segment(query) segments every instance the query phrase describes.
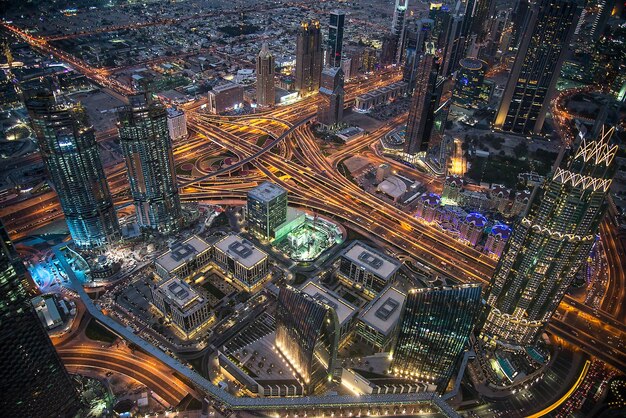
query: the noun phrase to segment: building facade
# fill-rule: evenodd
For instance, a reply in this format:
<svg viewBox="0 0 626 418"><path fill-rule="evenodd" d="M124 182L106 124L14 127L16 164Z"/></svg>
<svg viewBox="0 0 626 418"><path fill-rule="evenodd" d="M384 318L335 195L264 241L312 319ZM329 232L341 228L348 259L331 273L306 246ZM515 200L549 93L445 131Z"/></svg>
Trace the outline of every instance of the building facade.
<svg viewBox="0 0 626 418"><path fill-rule="evenodd" d="M172 108L167 108L167 121L168 129L171 139L175 141L187 138L188 134L187 125L187 119L185 114L183 110Z"/></svg>
<svg viewBox="0 0 626 418"><path fill-rule="evenodd" d="M69 417L76 413L80 406L77 392L72 380L65 369L30 302L31 293L27 270L19 258L4 226L0 222L0 348L0 377L4 383L0 399L0 406L3 416L12 417L49 417L52 411L54 416Z"/></svg>
<svg viewBox="0 0 626 418"><path fill-rule="evenodd" d="M80 105L65 104L60 102L50 93L42 93L27 100L26 104L42 157L57 194L71 235L76 245L82 248L91 248L98 247L117 240L120 235L117 217L105 175L93 129L88 123L86 113Z"/></svg>
<svg viewBox="0 0 626 418"><path fill-rule="evenodd" d="M487 319L481 334L488 341L496 343L500 341L522 346L534 343L560 303L570 284L588 256L597 234L599 225L607 209L606 196L610 187L614 170L613 162L619 146L610 143L614 128L603 127L598 137L584 137L579 145L555 171L551 178L533 195L528 212L515 226L497 266L490 284L487 300L488 308Z"/></svg>
<svg viewBox="0 0 626 418"><path fill-rule="evenodd" d="M344 104L344 75L343 70L339 67L327 68L322 71L320 92L320 101L318 105L317 122L322 125L328 127L335 126L342 122L343 118Z"/></svg>
<svg viewBox="0 0 626 418"><path fill-rule="evenodd" d="M322 39L319 21L302 22L298 33L296 49L295 90L302 96L318 91L320 84L320 80L322 68Z"/></svg>
<svg viewBox="0 0 626 418"><path fill-rule="evenodd" d="M288 286L280 289L276 311L276 347L282 355L296 372L301 383L305 386L306 394L311 394L331 379L335 370L337 359L339 333L337 315L331 307L296 289Z"/></svg>
<svg viewBox="0 0 626 418"><path fill-rule="evenodd" d="M279 185L267 181L251 190L247 194L247 222L250 230L266 239L275 238L275 233L278 227L287 221L288 197L287 191Z"/></svg>
<svg viewBox="0 0 626 418"><path fill-rule="evenodd" d="M329 34L327 48L328 53L327 66L330 67L339 67L341 62L343 50L343 37L345 17L345 13L341 11L334 11L330 13Z"/></svg>
<svg viewBox="0 0 626 418"><path fill-rule="evenodd" d="M391 365L391 372L396 375L435 384L439 392L443 393L458 364L463 351L467 345L476 320L481 308L481 286L477 284L465 284L460 286L417 289L409 290L402 312Z"/></svg>
<svg viewBox="0 0 626 418"><path fill-rule="evenodd" d="M212 247L200 237L194 235L184 241L175 243L171 245L168 251L158 256L155 261L155 269L158 276L162 279L168 279L174 277L184 280L198 272L211 262L212 251Z"/></svg>
<svg viewBox="0 0 626 418"><path fill-rule="evenodd" d="M574 32L576 20L580 13L580 7L575 0L541 0L533 5L530 16L526 24L517 54L498 109L494 123L496 129L520 134L541 133L550 101L567 51L567 47Z"/></svg>
<svg viewBox="0 0 626 418"><path fill-rule="evenodd" d="M126 163L130 185L131 195L134 203L137 221L141 228L153 229L163 233L168 233L178 230L182 221L182 213L176 180L171 140L167 124L167 114L164 107L151 101L144 95L129 96L129 105L121 110L118 115L118 127L120 140Z"/></svg>
<svg viewBox="0 0 626 418"><path fill-rule="evenodd" d="M274 57L269 50L267 43L264 42L261 50L256 59L256 94L257 104L261 106L270 106L275 104L275 61Z"/></svg>
<svg viewBox="0 0 626 418"><path fill-rule="evenodd" d="M464 108L477 108L480 103L480 97L483 87L485 71L487 67L486 63L478 59L472 58L464 58L459 63L459 70L456 77L452 98L453 104Z"/></svg>
<svg viewBox="0 0 626 418"><path fill-rule="evenodd" d="M238 84L229 82L215 87L210 91L208 93L208 100L207 107L209 111L214 114L220 114L230 110L237 109L243 106L244 98L244 90L243 86Z"/></svg>
<svg viewBox="0 0 626 418"><path fill-rule="evenodd" d="M269 258L267 254L256 247L252 243L241 237L235 234L230 234L225 237L216 243L214 247L214 261L225 273L231 279L243 289L250 292L259 288L263 281L269 274Z"/></svg>
<svg viewBox="0 0 626 418"><path fill-rule="evenodd" d="M393 281L400 266L399 262L355 239L341 254L339 260L339 265L338 276L340 280L353 287L361 291L366 297L373 298L389 284Z"/></svg>

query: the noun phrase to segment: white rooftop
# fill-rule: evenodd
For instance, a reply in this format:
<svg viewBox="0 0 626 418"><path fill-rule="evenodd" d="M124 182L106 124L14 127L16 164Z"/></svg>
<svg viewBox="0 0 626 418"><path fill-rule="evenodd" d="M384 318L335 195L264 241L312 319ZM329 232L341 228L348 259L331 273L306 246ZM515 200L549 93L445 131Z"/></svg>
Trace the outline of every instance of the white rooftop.
<svg viewBox="0 0 626 418"><path fill-rule="evenodd" d="M188 309L189 305L197 301L202 302L203 300L195 290L191 288L189 284L176 278L172 278L163 282L159 285L159 289L164 293L169 300L175 304L182 310Z"/></svg>
<svg viewBox="0 0 626 418"><path fill-rule="evenodd" d="M200 253L210 248L210 245L198 236L195 235L182 242L173 244L168 251L158 257L155 262L168 272L172 271L196 257Z"/></svg>
<svg viewBox="0 0 626 418"><path fill-rule="evenodd" d="M278 185L270 182L266 181L256 187L248 191L248 197L252 197L258 201L264 202L268 202L274 199L283 194L287 193L285 189Z"/></svg>
<svg viewBox="0 0 626 418"><path fill-rule="evenodd" d="M350 319L356 311L356 307L343 300L339 296L323 287L317 283L309 280L302 288L301 291L322 302L334 308L337 315L340 326Z"/></svg>
<svg viewBox="0 0 626 418"><path fill-rule="evenodd" d="M358 265L362 268L370 272L387 281L400 267L400 263L397 261L371 248L360 241L354 241L343 253L343 257Z"/></svg>
<svg viewBox="0 0 626 418"><path fill-rule="evenodd" d="M215 94L233 89L239 88L243 88L239 84L233 83L227 83L220 85L213 87L213 88L209 93L213 92Z"/></svg>
<svg viewBox="0 0 626 418"><path fill-rule="evenodd" d="M359 317L363 322L385 335L389 335L399 318L406 295L393 287L388 287L385 291L369 303Z"/></svg>
<svg viewBox="0 0 626 418"><path fill-rule="evenodd" d="M230 234L215 244L215 248L219 249L230 257L245 267L249 269L268 257L266 253L254 246L252 243L236 234Z"/></svg>
<svg viewBox="0 0 626 418"><path fill-rule="evenodd" d="M407 189L406 183L403 180L396 176L390 176L378 185L378 190L382 192L395 199L396 199L402 196L406 193Z"/></svg>

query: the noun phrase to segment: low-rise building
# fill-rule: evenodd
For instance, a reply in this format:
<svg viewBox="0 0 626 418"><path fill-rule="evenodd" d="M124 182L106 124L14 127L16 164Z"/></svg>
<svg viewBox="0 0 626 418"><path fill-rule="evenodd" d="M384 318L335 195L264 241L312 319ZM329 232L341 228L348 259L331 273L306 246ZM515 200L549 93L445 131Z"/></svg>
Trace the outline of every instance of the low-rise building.
<svg viewBox="0 0 626 418"><path fill-rule="evenodd" d="M211 310L206 297L202 296L199 290L194 289L188 284L174 277L166 280L155 286L151 287L152 299L155 306L165 318L169 319L182 336L187 339L192 337L215 321L215 315Z"/></svg>
<svg viewBox="0 0 626 418"><path fill-rule="evenodd" d="M338 274L339 279L345 283L361 291L369 298L373 298L393 280L400 266L399 262L378 251L373 249L360 241L356 240L343 251L340 256L340 264Z"/></svg>
<svg viewBox="0 0 626 418"><path fill-rule="evenodd" d="M168 279L175 276L182 280L186 279L200 270L210 262L211 258L211 246L201 238L194 235L184 241L173 244L168 251L158 256L155 262L155 269L158 276L162 279Z"/></svg>
<svg viewBox="0 0 626 418"><path fill-rule="evenodd" d="M225 273L244 289L247 291L254 291L269 274L269 258L267 254L239 235L231 234L225 237L216 243L214 247L215 257L215 263L222 268Z"/></svg>
<svg viewBox="0 0 626 418"><path fill-rule="evenodd" d="M392 343L406 294L393 287L388 287L386 290L372 300L359 315L356 324L356 332L359 337L380 352L388 351Z"/></svg>
<svg viewBox="0 0 626 418"><path fill-rule="evenodd" d="M243 100L244 88L240 84L228 83L212 88L214 89L208 92L208 111L214 114L219 114L234 109L239 109L243 104Z"/></svg>

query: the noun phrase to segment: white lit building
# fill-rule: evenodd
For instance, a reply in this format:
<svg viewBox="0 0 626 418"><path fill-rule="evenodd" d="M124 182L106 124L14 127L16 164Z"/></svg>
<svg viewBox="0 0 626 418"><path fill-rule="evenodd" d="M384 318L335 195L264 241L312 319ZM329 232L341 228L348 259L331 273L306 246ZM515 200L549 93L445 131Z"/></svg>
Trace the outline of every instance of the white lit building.
<svg viewBox="0 0 626 418"><path fill-rule="evenodd" d="M167 124L169 133L172 140L176 140L183 139L187 138L188 134L187 125L187 121L185 113L181 110L172 108L167 108Z"/></svg>

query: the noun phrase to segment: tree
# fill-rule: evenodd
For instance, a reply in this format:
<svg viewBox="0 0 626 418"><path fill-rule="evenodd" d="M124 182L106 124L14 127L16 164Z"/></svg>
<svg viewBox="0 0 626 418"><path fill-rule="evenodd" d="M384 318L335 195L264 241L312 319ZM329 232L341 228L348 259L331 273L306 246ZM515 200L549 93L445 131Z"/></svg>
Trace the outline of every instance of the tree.
<svg viewBox="0 0 626 418"><path fill-rule="evenodd" d="M529 148L526 142L523 141L519 143L513 148L513 152L515 156L519 159L526 158L528 155Z"/></svg>

